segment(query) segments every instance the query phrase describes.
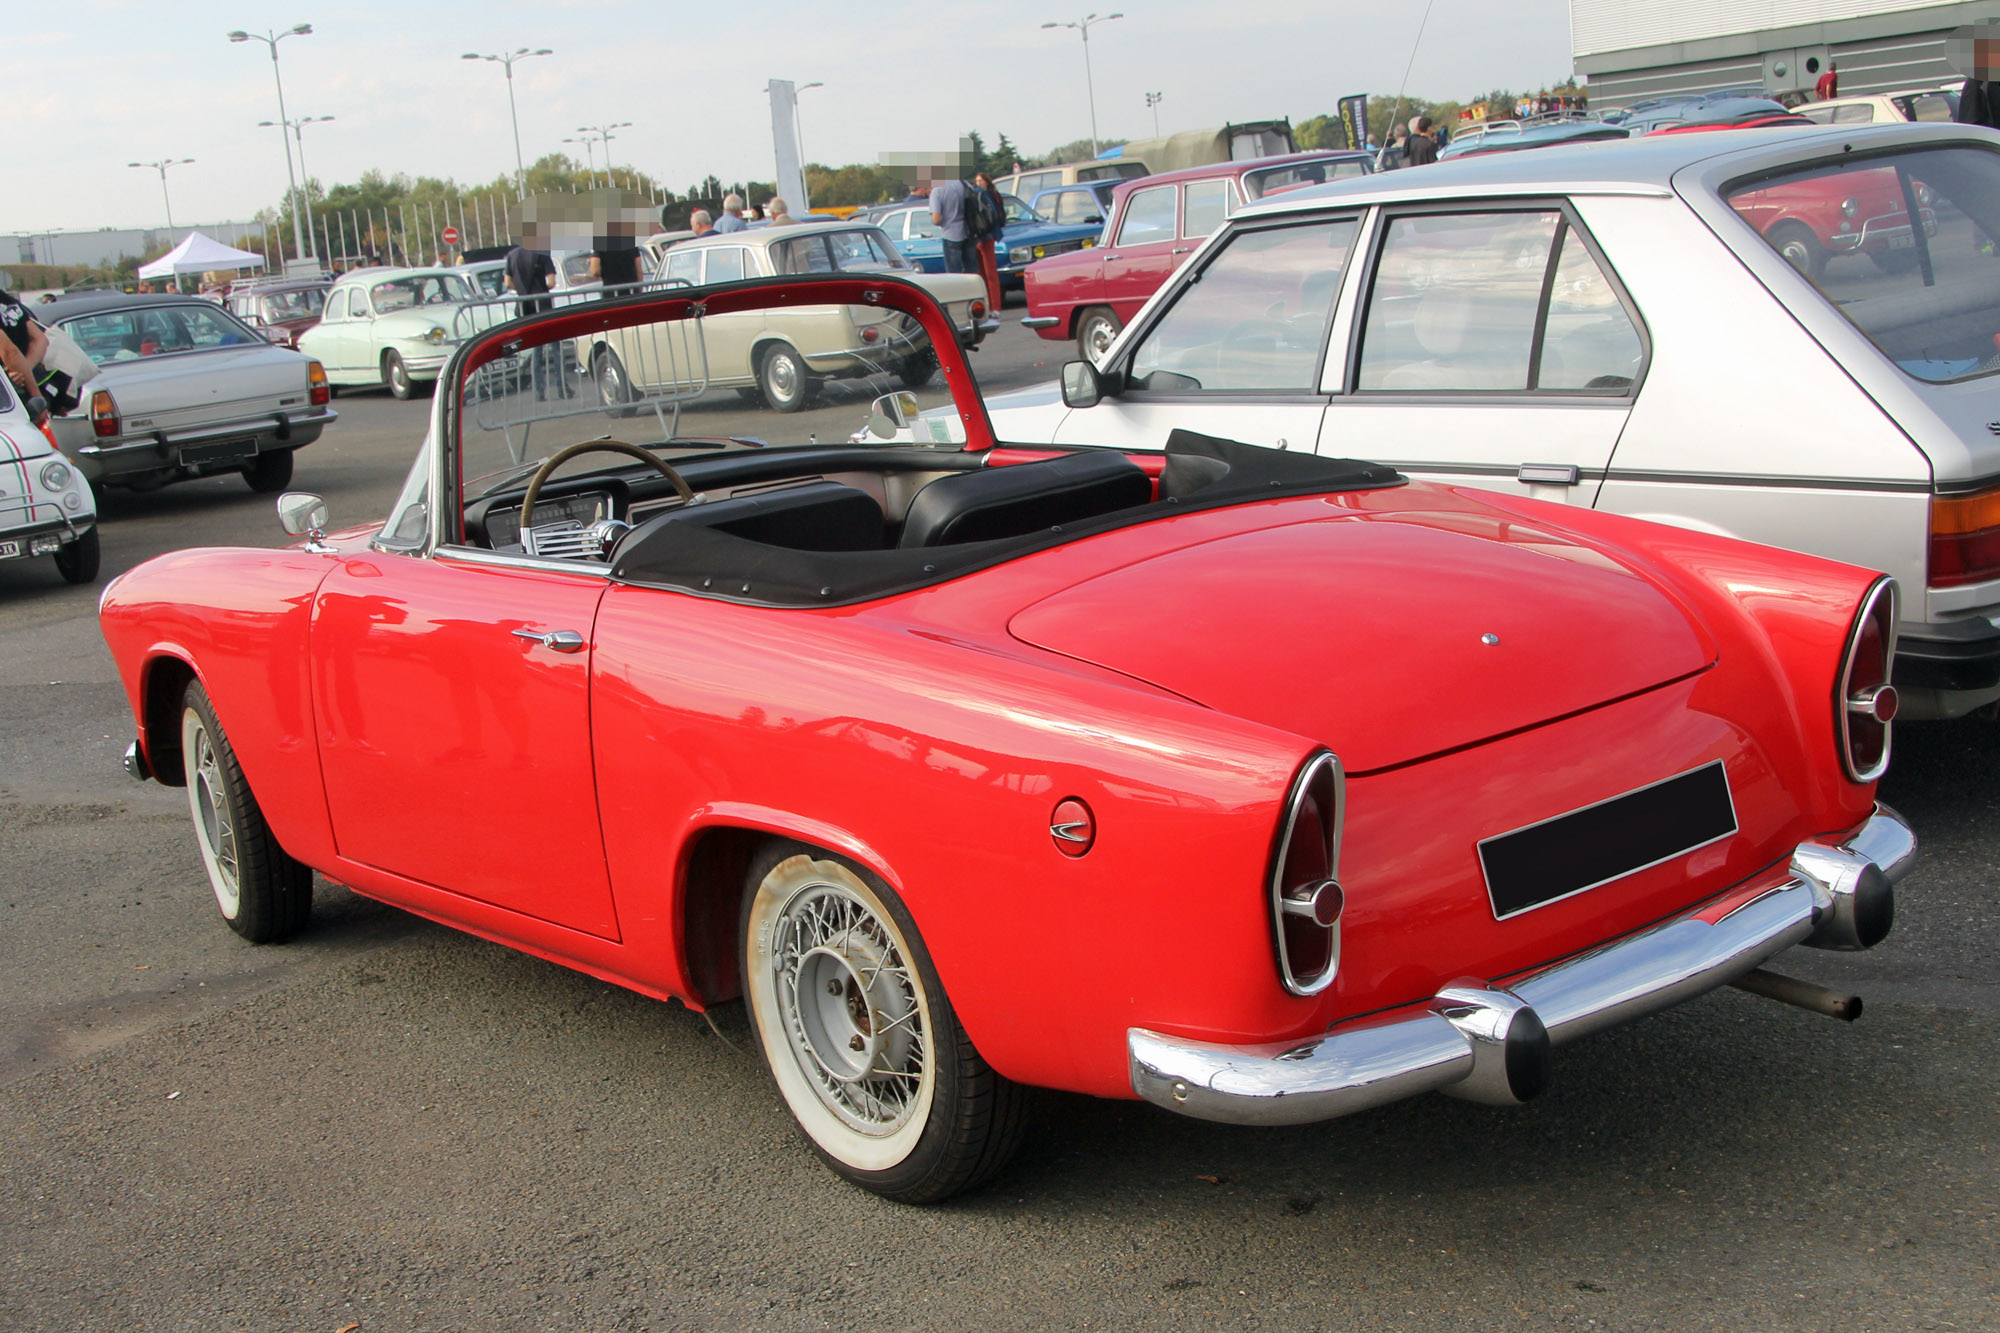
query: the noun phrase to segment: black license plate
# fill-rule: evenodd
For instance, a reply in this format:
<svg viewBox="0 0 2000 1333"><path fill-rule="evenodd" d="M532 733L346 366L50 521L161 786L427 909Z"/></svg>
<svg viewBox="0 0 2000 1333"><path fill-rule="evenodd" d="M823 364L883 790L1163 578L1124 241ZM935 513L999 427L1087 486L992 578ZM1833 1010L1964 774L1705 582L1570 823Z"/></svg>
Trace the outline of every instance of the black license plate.
<svg viewBox="0 0 2000 1333"><path fill-rule="evenodd" d="M1494 916L1503 919L1584 891L1662 863L1735 834L1738 826L1723 764L1720 760L1611 799L1480 842L1479 852Z"/></svg>
<svg viewBox="0 0 2000 1333"><path fill-rule="evenodd" d="M247 460L256 454L256 441L250 438L182 446L179 452L181 466L195 466Z"/></svg>

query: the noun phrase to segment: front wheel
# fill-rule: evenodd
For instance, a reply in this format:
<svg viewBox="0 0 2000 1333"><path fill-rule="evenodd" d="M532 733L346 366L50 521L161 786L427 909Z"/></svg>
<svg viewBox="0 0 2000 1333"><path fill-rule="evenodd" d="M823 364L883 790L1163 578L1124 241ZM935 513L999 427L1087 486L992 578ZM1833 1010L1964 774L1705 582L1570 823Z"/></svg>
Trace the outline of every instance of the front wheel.
<svg viewBox="0 0 2000 1333"><path fill-rule="evenodd" d="M184 694L181 735L187 790L201 857L221 915L234 931L253 944L280 942L302 930L310 914L313 888L311 870L285 853L271 833L202 684L192 681Z"/></svg>
<svg viewBox="0 0 2000 1333"><path fill-rule="evenodd" d="M252 491L258 493L273 493L281 491L291 483L294 467L293 449L260 452L243 470L245 480Z"/></svg>
<svg viewBox="0 0 2000 1333"><path fill-rule="evenodd" d="M759 386L766 403L780 413L792 413L804 409L815 395L819 386L798 352L787 344L777 342L766 349L760 363Z"/></svg>
<svg viewBox="0 0 2000 1333"><path fill-rule="evenodd" d="M939 1201L979 1184L1001 1168L1019 1145L1024 1122L1024 1091L988 1067L959 1024L913 922L896 894L877 878L824 853L795 844L777 844L750 869L740 927L745 989L755 1034L778 1089L815 1152L841 1176L879 1195L911 1204Z"/></svg>
<svg viewBox="0 0 2000 1333"><path fill-rule="evenodd" d="M593 359L593 377L601 404L608 415L618 418L630 418L636 415L639 409L632 405L637 396L626 370L616 352L607 347L600 347Z"/></svg>
<svg viewBox="0 0 2000 1333"><path fill-rule="evenodd" d="M382 376L393 396L400 400L408 400L418 395L420 389L412 380L403 359L398 352L392 349L384 353L382 364Z"/></svg>
<svg viewBox="0 0 2000 1333"><path fill-rule="evenodd" d="M901 363L897 372L902 383L908 389L921 389L929 384L939 368L938 358L934 349L926 347L923 351L913 354Z"/></svg>
<svg viewBox="0 0 2000 1333"><path fill-rule="evenodd" d="M94 526L81 536L61 547L54 557L57 570L66 582L73 584L87 583L95 579L99 573L101 554L99 534Z"/></svg>
<svg viewBox="0 0 2000 1333"><path fill-rule="evenodd" d="M1785 221L1773 227L1767 235L1770 244L1795 268L1817 283L1823 276L1831 252L1821 245L1809 227L1797 222Z"/></svg>
<svg viewBox="0 0 2000 1333"><path fill-rule="evenodd" d="M1113 342L1122 328L1122 323L1114 311L1107 307L1092 307L1079 316L1076 335L1080 356L1094 366L1101 367Z"/></svg>

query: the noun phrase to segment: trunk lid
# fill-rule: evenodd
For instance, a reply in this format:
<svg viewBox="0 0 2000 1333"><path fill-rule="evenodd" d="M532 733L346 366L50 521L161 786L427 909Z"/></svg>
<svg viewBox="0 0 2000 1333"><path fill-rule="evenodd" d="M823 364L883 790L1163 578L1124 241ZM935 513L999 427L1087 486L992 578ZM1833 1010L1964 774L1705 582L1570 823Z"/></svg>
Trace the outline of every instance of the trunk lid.
<svg viewBox="0 0 2000 1333"><path fill-rule="evenodd" d="M260 341L256 344L100 363L102 374L86 386L87 391L109 390L115 398L126 429L144 431L186 429L301 409L308 405L307 360L301 353Z"/></svg>
<svg viewBox="0 0 2000 1333"><path fill-rule="evenodd" d="M1341 517L1248 531L1162 555L1092 578L1028 607L1012 618L1009 632L1022 641L1142 679L1206 706L1318 740L1338 753L1350 774L1387 768L1571 715L1705 669L1716 657L1707 631L1651 580L1594 549L1496 515L1460 512ZM1144 634L1131 632L1133 607L1157 609ZM1245 670L1246 646L1261 646L1260 669Z"/></svg>

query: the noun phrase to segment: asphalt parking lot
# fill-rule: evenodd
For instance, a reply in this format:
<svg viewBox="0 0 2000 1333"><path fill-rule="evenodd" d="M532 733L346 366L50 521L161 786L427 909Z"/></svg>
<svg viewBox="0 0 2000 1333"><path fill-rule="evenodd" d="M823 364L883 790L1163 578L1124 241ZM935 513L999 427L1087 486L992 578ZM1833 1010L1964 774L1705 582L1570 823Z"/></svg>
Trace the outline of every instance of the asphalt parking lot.
<svg viewBox="0 0 2000 1333"><path fill-rule="evenodd" d="M1925 839L1890 941L1865 956L1794 952L1780 969L1861 992L1868 1012L1851 1027L1730 990L1561 1051L1549 1095L1512 1112L1432 1097L1307 1129L1252 1131L1182 1120L1144 1105L1048 1096L1030 1146L993 1187L934 1210L894 1206L841 1184L804 1148L729 1010L715 1023L321 884L314 926L291 946L255 949L216 920L179 791L129 782L117 766L132 725L94 622L96 588L69 588L43 560L0 569L0 1192L0 1324L17 1329L199 1330L1024 1328L1372 1328L1962 1329L2000 1326L2000 1115L1995 1115L1993 958L2000 917L2000 724L1906 725L1884 793ZM295 487L320 493L343 524L385 513L421 434L429 404L349 393L338 426L299 456ZM106 501L104 575L188 544L283 544L268 499L225 477ZM1019 331L1016 310L974 363L989 391L1051 377L1066 351ZM866 391L842 390L789 428L843 434L862 423ZM1016 921L1010 948L1033 949L1034 923Z"/></svg>

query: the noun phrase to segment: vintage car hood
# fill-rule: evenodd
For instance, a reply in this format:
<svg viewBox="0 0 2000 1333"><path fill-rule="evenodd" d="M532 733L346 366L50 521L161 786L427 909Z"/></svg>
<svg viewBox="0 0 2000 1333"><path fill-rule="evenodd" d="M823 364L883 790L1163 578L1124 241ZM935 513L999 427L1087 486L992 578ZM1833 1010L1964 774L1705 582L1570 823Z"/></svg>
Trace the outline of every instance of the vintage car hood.
<svg viewBox="0 0 2000 1333"><path fill-rule="evenodd" d="M99 362L102 373L87 389L110 389L128 425L171 424L160 417L168 416L174 424L276 408L281 405L304 406L308 387L305 358L297 351L258 340L255 344L123 361Z"/></svg>
<svg viewBox="0 0 2000 1333"><path fill-rule="evenodd" d="M1494 515L1407 513L1317 520L1233 535L1128 565L1042 600L1013 616L1008 629L1019 640L1133 676L1215 709L1317 739L1340 754L1350 773L1377 770L1508 734L1637 693L1711 666L1717 654L1707 631L1649 578L1569 539ZM1150 618L1134 622L1135 608L1150 608Z"/></svg>

